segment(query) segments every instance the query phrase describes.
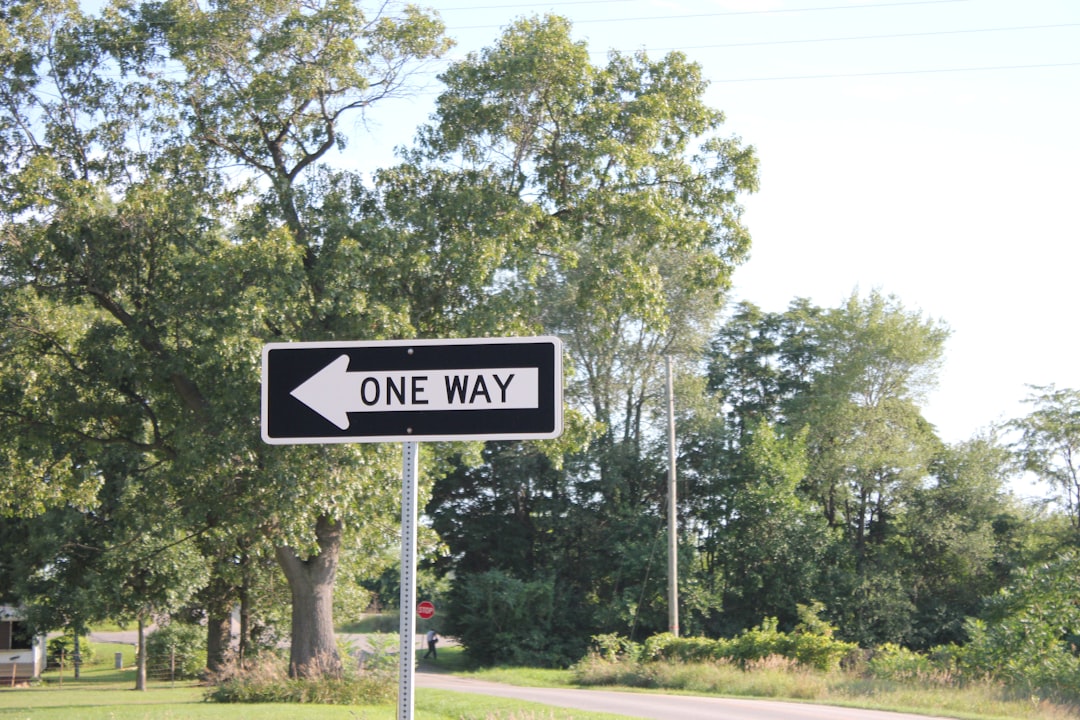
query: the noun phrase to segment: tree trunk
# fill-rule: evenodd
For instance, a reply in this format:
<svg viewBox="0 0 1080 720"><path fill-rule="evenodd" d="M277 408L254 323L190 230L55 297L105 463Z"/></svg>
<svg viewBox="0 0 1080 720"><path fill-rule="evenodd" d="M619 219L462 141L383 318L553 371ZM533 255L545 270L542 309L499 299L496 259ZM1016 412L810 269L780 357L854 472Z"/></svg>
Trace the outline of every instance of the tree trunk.
<svg viewBox="0 0 1080 720"><path fill-rule="evenodd" d="M226 609L222 611L212 612L208 610L207 619L207 669L212 672L217 672L223 668L226 654L231 644L232 636L232 622L231 613Z"/></svg>
<svg viewBox="0 0 1080 720"><path fill-rule="evenodd" d="M137 651L137 670L135 690L142 691L146 690L147 669L146 668L147 662L145 636L145 622L144 615L140 612L138 616Z"/></svg>
<svg viewBox="0 0 1080 720"><path fill-rule="evenodd" d="M232 632L231 609L234 604L238 588L229 580L229 569L226 562L219 560L209 583L200 593L206 614L207 624L207 667L212 673L221 670L224 665L226 655L231 646Z"/></svg>
<svg viewBox="0 0 1080 720"><path fill-rule="evenodd" d="M80 631L77 628L73 630L73 662L74 668L73 675L74 679L80 679L81 673Z"/></svg>
<svg viewBox="0 0 1080 720"><path fill-rule="evenodd" d="M340 676L342 668L337 649L333 618L333 590L341 543L342 523L321 515L316 524L316 536L320 553L302 560L291 547L276 547L275 554L289 584L292 598L290 668L290 676L297 677Z"/></svg>

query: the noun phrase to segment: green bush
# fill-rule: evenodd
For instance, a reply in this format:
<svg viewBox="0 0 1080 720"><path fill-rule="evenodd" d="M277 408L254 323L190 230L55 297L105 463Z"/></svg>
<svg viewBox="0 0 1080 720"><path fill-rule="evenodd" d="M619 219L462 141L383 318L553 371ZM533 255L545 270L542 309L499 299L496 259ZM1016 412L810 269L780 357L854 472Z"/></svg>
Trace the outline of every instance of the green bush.
<svg viewBox="0 0 1080 720"><path fill-rule="evenodd" d="M711 639L699 637L680 638L668 632L649 637L643 644L639 659L648 662L664 661L697 662L729 660L741 667L773 657L785 658L805 667L826 671L837 670L842 660L857 651L857 645L834 639L828 626L817 628L818 632L811 632L804 628L794 633L785 633L778 630L776 618L767 618L760 626L750 629L731 639ZM612 645L614 641L606 640L607 645Z"/></svg>
<svg viewBox="0 0 1080 720"><path fill-rule="evenodd" d="M766 618L761 625L745 631L734 638L726 656L742 665L772 656L791 657L792 644L791 639L788 635L778 630L778 622L776 618Z"/></svg>
<svg viewBox="0 0 1080 720"><path fill-rule="evenodd" d="M71 667L74 661L74 633L69 629L59 636L47 642L47 652L50 662L59 664L62 653L65 666ZM80 661L83 666L93 664L95 660L95 651L93 646L85 636L81 636L79 646Z"/></svg>
<svg viewBox="0 0 1080 720"><path fill-rule="evenodd" d="M895 644L887 643L873 650L866 664L866 674L877 679L901 681L909 681L928 678L934 671L933 661L927 656Z"/></svg>
<svg viewBox="0 0 1080 720"><path fill-rule="evenodd" d="M959 655L959 665L969 679L989 678L1002 681L1018 694L1074 703L1080 703L1080 605L1076 599L1080 594L1080 555L1069 552L1049 562L1019 571L1008 586L987 600L982 617L969 619L965 628L970 639Z"/></svg>
<svg viewBox="0 0 1080 720"><path fill-rule="evenodd" d="M592 651L602 659L611 662L623 660L637 660L642 654L642 646L615 633L597 635L592 637Z"/></svg>
<svg viewBox="0 0 1080 720"><path fill-rule="evenodd" d="M716 641L699 637L680 638L670 633L663 633L651 637L646 640L641 653L641 658L648 661L673 660L687 662L707 660L714 657Z"/></svg>
<svg viewBox="0 0 1080 720"><path fill-rule="evenodd" d="M641 659L645 661L655 661L668 659L669 647L678 640L677 636L669 632L665 632L650 637L645 640L642 651Z"/></svg>
<svg viewBox="0 0 1080 720"><path fill-rule="evenodd" d="M838 669L843 661L857 652L858 648L857 644L840 641L828 636L819 635L801 632L797 632L790 636L790 646L788 650L788 656L795 660L801 665L823 671L832 671Z"/></svg>
<svg viewBox="0 0 1080 720"><path fill-rule="evenodd" d="M486 572L459 576L448 598L447 619L443 628L446 634L456 636L472 660L482 664L528 665L550 667L568 667L588 651L586 636L573 627L573 612L565 609L574 603L560 599L554 577L539 577L523 580L500 570L491 570Z"/></svg>
<svg viewBox="0 0 1080 720"><path fill-rule="evenodd" d="M206 638L206 630L200 626L177 622L171 622L166 625L160 626L146 637L147 664L149 671L154 677L170 679L194 679L199 677L205 672L207 661L205 642Z"/></svg>

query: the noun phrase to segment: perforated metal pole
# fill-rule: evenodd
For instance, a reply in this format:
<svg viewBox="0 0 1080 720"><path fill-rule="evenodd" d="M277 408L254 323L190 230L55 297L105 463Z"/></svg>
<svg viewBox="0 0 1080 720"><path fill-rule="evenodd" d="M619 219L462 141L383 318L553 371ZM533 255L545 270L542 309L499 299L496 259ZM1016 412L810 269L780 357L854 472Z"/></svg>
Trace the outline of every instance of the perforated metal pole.
<svg viewBox="0 0 1080 720"><path fill-rule="evenodd" d="M414 720L414 681L416 570L417 518L418 490L418 459L419 443L408 441L403 443L403 471L401 537L400 610L399 639L399 720Z"/></svg>

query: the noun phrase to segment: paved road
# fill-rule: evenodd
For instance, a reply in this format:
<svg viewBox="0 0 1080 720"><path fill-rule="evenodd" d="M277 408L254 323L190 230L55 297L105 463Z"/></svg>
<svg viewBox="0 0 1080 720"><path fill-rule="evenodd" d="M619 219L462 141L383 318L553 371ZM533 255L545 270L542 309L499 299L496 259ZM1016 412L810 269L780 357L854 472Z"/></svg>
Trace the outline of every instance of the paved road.
<svg viewBox="0 0 1080 720"><path fill-rule="evenodd" d="M417 688L431 688L504 697L562 707L660 720L928 720L927 716L785 702L620 692L599 690L552 689L519 687L437 673L421 672L416 675Z"/></svg>

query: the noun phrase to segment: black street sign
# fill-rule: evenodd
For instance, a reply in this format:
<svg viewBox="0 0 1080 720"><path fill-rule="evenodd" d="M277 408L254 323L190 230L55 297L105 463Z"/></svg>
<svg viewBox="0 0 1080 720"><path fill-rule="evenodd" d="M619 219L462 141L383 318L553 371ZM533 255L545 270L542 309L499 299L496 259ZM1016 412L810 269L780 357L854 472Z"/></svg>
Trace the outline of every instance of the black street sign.
<svg viewBox="0 0 1080 720"><path fill-rule="evenodd" d="M559 338L541 337L361 342L306 342L266 344L262 359L262 438L269 444L298 444L440 440L498 440L552 438L562 433L562 352Z"/></svg>

